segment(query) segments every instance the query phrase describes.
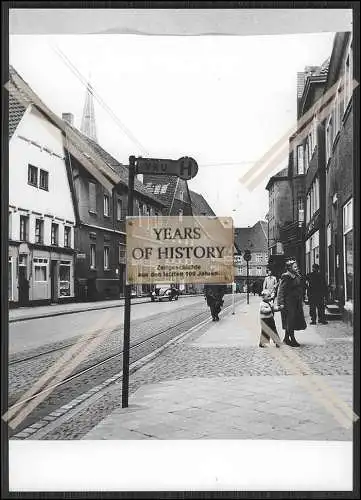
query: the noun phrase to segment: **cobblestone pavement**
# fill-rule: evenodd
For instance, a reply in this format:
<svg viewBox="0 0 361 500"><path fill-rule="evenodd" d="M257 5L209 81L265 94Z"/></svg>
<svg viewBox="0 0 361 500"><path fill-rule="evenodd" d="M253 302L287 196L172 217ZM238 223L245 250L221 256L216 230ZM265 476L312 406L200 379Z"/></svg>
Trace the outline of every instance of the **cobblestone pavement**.
<svg viewBox="0 0 361 500"><path fill-rule="evenodd" d="M86 435L85 439L296 439L329 440L352 440L350 421L352 402L352 330L341 322L308 328L305 332L298 332L297 336L302 345L298 350L285 346L277 350L273 345L265 349L258 348L259 332L257 320L259 298L253 298L250 306L238 306L236 316L229 316L219 323L203 329L178 345L172 346L132 376L132 395L129 409L119 408Z"/></svg>
<svg viewBox="0 0 361 500"><path fill-rule="evenodd" d="M188 298L186 307L171 308L172 314L167 310L132 322L131 341L131 351L130 362L139 359L177 335L198 323L201 320L209 316L203 300ZM16 433L54 410L70 401L91 388L117 373L122 369L122 356L118 356L111 361L91 370L77 379L54 390L38 407L21 426L17 427ZM24 392L52 366L55 361L61 357L66 350L59 350L11 365L9 367L10 406L21 397ZM122 335L116 329L91 355L76 368L76 372L91 367L96 363L105 360L116 353L120 352L122 348ZM61 348L64 344L58 343L25 353L27 356L41 354L44 350L52 347ZM148 337L153 337L150 341L144 342ZM154 304L150 304L146 307L152 308ZM170 307L176 303L169 303ZM13 362L18 358L13 357ZM231 299L227 297L227 303Z"/></svg>
<svg viewBox="0 0 361 500"><path fill-rule="evenodd" d="M183 405L183 410L198 406L200 412L204 411L204 403L215 404L213 399L201 394L213 386L221 393L233 385L238 387L250 410L248 417L258 424L257 434L252 431L248 420L238 420L238 438L266 437L269 429L265 423L268 412L273 415L274 425L272 431L274 439L305 439L307 426L314 439L351 439L350 430L343 428L324 406L317 401L317 394L311 394L305 382L318 376L319 385L325 384L344 404L352 405L352 330L341 322L309 328L298 335L302 347L295 350L287 347L263 349L258 349L258 297L252 298L250 306L237 306L236 316L229 315L219 323L206 326L182 342L169 347L158 357L130 376L130 404L133 408L121 410L121 384L114 384L93 405L78 413L54 431L46 435L44 439L78 439L83 437L91 439L143 439L153 435L142 435L139 429L126 429L116 424L119 420L139 422L139 416L134 409L141 407L145 417L153 422L151 403L161 410L157 414L160 423L170 416L167 407L171 398L170 394L176 395L172 403ZM221 421L215 422L213 417L211 429L194 427L195 420L191 427L170 428L168 434L164 430L155 436L164 439L209 437L234 436L234 429L222 431ZM285 397L280 405L273 393L275 389ZM237 405L228 400L224 404L237 413ZM279 355L280 351L287 354L286 361ZM101 424L107 421L107 414L112 424ZM183 394L188 394L187 401L182 400ZM300 369L295 374L293 364ZM298 420L290 417L298 413ZM166 386L168 391L162 392Z"/></svg>

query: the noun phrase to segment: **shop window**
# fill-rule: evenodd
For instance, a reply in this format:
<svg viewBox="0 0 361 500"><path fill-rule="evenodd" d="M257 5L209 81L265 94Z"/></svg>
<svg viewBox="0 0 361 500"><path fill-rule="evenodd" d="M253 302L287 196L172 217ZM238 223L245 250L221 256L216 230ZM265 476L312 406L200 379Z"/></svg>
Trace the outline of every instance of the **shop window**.
<svg viewBox="0 0 361 500"><path fill-rule="evenodd" d="M44 190L48 191L49 185L49 174L48 172L44 170L40 170L39 188Z"/></svg>
<svg viewBox="0 0 361 500"><path fill-rule="evenodd" d="M353 206L352 199L347 202L343 208L343 222L344 244L344 274L345 296L345 301L351 301L353 298L353 230L353 215L352 210Z"/></svg>
<svg viewBox="0 0 361 500"><path fill-rule="evenodd" d="M37 282L47 282L47 277L48 259L36 258L33 259L34 265L34 281Z"/></svg>
<svg viewBox="0 0 361 500"><path fill-rule="evenodd" d="M38 168L34 166L29 164L28 167L28 184L32 186L37 187L38 185Z"/></svg>
<svg viewBox="0 0 361 500"><path fill-rule="evenodd" d="M62 297L70 296L71 294L71 262L69 261L60 261L59 270L59 296Z"/></svg>

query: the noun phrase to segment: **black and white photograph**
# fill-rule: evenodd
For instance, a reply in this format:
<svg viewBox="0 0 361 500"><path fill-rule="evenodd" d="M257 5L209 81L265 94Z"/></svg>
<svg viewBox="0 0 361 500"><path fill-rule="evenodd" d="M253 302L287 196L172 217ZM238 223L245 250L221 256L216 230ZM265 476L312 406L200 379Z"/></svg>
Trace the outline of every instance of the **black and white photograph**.
<svg viewBox="0 0 361 500"><path fill-rule="evenodd" d="M359 190L355 174L355 158L359 159L354 124L359 92L359 48L355 49L353 5L306 8L293 1L293 8L242 8L187 8L180 2L172 8L120 8L108 6L74 8L18 6L9 7L8 60L3 71L4 130L7 156L1 162L7 178L3 203L6 233L3 227L6 347L7 404L2 410L2 425L7 432L10 492L51 491L244 491L354 491L355 433L360 421L355 402L355 342L360 340L356 329L359 251L356 218Z"/></svg>

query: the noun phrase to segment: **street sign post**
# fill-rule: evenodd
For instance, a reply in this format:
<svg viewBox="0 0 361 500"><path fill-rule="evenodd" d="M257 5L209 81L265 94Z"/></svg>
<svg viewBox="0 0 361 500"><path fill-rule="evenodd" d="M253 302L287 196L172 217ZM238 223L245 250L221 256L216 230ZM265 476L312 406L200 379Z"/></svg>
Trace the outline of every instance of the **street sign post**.
<svg viewBox="0 0 361 500"><path fill-rule="evenodd" d="M177 176L184 180L190 180L197 174L198 170L197 162L193 158L187 157L180 158L179 160L170 160L138 158L134 156L129 156L129 163L128 192L127 217L133 217L133 211L134 180L136 174L159 174ZM131 302L131 285L127 278L125 288L124 323L123 346L122 388L122 408L128 407L129 391L129 372L130 338L130 324ZM128 275L129 269L127 264L126 271Z"/></svg>
<svg viewBox="0 0 361 500"><path fill-rule="evenodd" d="M197 162L192 157L183 157L178 160L164 159L152 159L139 157L136 161L136 174L159 174L177 176L184 180L190 180L197 174L198 170Z"/></svg>
<svg viewBox="0 0 361 500"><path fill-rule="evenodd" d="M248 249L244 251L244 253L243 257L246 262L247 268L247 304L249 304L249 262L251 259L251 253Z"/></svg>

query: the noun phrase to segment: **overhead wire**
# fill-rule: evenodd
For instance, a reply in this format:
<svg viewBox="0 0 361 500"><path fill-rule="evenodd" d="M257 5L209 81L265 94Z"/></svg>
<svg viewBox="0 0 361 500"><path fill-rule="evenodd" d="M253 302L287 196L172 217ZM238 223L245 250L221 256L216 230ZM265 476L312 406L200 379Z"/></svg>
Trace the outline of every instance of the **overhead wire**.
<svg viewBox="0 0 361 500"><path fill-rule="evenodd" d="M94 88L90 85L89 90L100 105L110 116L132 142L145 154L149 156L149 153L142 143L137 138L133 132L125 125L113 111ZM68 67L77 78L78 78L85 88L88 88L88 82L87 80L78 69L62 51L57 45L53 45L53 49ZM208 167L237 166L251 164L255 164L257 160L241 160L239 161L224 161L208 163L203 163L199 164L199 168Z"/></svg>

